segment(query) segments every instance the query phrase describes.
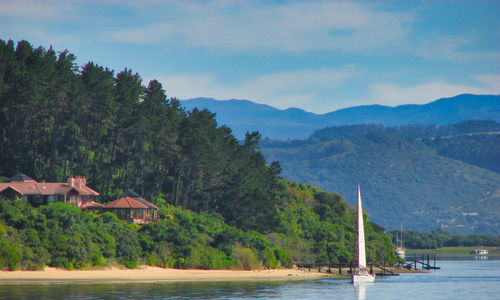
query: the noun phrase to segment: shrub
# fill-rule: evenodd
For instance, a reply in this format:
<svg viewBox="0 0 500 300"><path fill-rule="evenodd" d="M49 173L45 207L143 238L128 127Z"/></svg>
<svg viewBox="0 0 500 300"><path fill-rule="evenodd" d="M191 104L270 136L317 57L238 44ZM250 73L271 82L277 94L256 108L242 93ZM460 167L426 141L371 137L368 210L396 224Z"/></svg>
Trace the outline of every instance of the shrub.
<svg viewBox="0 0 500 300"><path fill-rule="evenodd" d="M238 261L238 266L237 264L238 269L248 270L257 269L260 267L256 256L254 252L249 248L245 248L240 245L236 245L234 248L232 257L237 261Z"/></svg>
<svg viewBox="0 0 500 300"><path fill-rule="evenodd" d="M127 268L132 269L134 269L138 267L138 261L136 261L125 258L124 260L124 264Z"/></svg>
<svg viewBox="0 0 500 300"><path fill-rule="evenodd" d="M9 270L17 270L22 259L23 258L22 253L22 248L18 245L9 243L5 241L0 241L0 269L1 269L7 266Z"/></svg>
<svg viewBox="0 0 500 300"><path fill-rule="evenodd" d="M280 266L289 268L293 266L293 264L292 260L290 256L286 251L281 248L277 247L274 248L274 253L276 258L278 261L278 267L280 267Z"/></svg>
<svg viewBox="0 0 500 300"><path fill-rule="evenodd" d="M278 268L278 261L276 258L275 253L272 248L266 248L263 253L263 266L270 268Z"/></svg>
<svg viewBox="0 0 500 300"><path fill-rule="evenodd" d="M56 257L52 259L50 266L60 268L70 269L70 263L67 257Z"/></svg>
<svg viewBox="0 0 500 300"><path fill-rule="evenodd" d="M107 263L102 254L98 253L92 253L90 257L91 262L92 266L96 267L100 266L104 266L108 264Z"/></svg>

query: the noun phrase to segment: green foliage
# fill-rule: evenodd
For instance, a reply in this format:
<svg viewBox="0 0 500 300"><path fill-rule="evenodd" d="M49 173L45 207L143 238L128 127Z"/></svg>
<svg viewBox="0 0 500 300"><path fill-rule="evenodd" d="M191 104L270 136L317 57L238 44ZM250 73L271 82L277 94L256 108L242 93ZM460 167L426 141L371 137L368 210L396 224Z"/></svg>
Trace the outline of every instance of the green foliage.
<svg viewBox="0 0 500 300"><path fill-rule="evenodd" d="M238 261L238 267L239 269L248 270L257 269L260 267L258 262L257 257L252 249L243 247L240 245L236 245L234 248L232 256Z"/></svg>
<svg viewBox="0 0 500 300"><path fill-rule="evenodd" d="M65 180L69 174L86 174L89 185L99 191L103 202L116 199L123 191L133 190L153 202L160 201L197 212L220 214L226 223L242 229L264 231L278 224L279 220L277 210L281 185L277 176L280 171L279 163L271 163L268 167L258 145L260 136L257 132L249 134L244 144L239 144L227 126L218 126L214 114L206 110L195 109L186 113L176 98L168 98L161 84L154 79L144 86L138 74L126 69L115 75L114 71L90 62L79 68L74 64L75 56L65 51L57 54L52 49L34 48L26 41L20 41L15 49L13 43L0 40L0 108L0 161L0 176L9 176L21 170L38 180L57 181Z"/></svg>
<svg viewBox="0 0 500 300"><path fill-rule="evenodd" d="M452 234L445 232L441 230L433 231L430 233L424 233L411 230L403 230L403 243L406 248L415 249L433 249L445 247L461 247L498 246L500 245L500 236L483 235L473 234L468 235ZM400 239L401 231L393 231L388 233L391 237L394 244L401 243Z"/></svg>
<svg viewBox="0 0 500 300"><path fill-rule="evenodd" d="M391 229L399 228L402 219L405 227L428 232L443 225L445 230L462 234L479 233L496 235L500 233L498 218L500 211L498 191L500 179L498 171L500 156L500 124L490 121L472 121L442 126L413 126L385 127L381 125L361 125L330 127L315 132L308 140L280 141L263 140L262 147L266 159L279 161L282 167L282 176L300 182L307 182L326 191L334 191L344 196L349 203L354 204L356 199L355 186L361 184L364 208L370 213L370 218L383 227ZM315 210L323 219L328 218L323 211L325 203Z"/></svg>
<svg viewBox="0 0 500 300"><path fill-rule="evenodd" d="M309 185L295 183L288 181L284 181L287 192L281 212L281 224L279 228L279 233L270 234L266 236L272 243L281 247L290 254L293 261L307 263L342 264L351 263L353 259L355 223L356 218L351 209L338 194L323 192ZM395 263L392 244L388 235L383 232L380 227L366 220L365 225L365 233L367 241L367 253L369 261L380 263Z"/></svg>
<svg viewBox="0 0 500 300"><path fill-rule="evenodd" d="M103 267L115 260L128 268L136 268L140 262L163 267L214 269L246 268L260 266L260 261L264 267L278 267L278 261L285 266L291 266L291 259L284 250L271 244L261 233L254 231L246 232L226 224L219 218L208 215L201 215L166 204L161 210L171 217L141 226L125 223L109 212L99 215L82 211L70 204L54 203L36 208L17 200L1 200L0 205L0 266L10 269L41 269L45 265L69 269L85 269L91 267ZM42 221L38 223L32 222L29 218ZM250 250L235 251L237 247Z"/></svg>
<svg viewBox="0 0 500 300"><path fill-rule="evenodd" d="M22 260L22 252L19 248L19 245L0 240L0 267L3 267L7 266L9 270L14 271L12 270L17 270Z"/></svg>

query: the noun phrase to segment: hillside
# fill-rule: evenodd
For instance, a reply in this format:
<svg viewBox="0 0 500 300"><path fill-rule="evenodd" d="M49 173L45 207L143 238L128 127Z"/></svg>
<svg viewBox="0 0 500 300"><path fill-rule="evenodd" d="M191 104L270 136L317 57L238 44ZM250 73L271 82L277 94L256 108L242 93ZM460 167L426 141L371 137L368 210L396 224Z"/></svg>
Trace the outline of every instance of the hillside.
<svg viewBox="0 0 500 300"><path fill-rule="evenodd" d="M440 99L423 105L402 105L394 107L375 105L358 106L342 109L321 115L308 112L295 108L280 110L267 105L258 104L247 100L231 100L223 101L206 98L199 98L181 101L181 105L191 111L194 107L205 108L217 114L217 121L232 128L235 137L241 140L247 131L259 131L263 137L275 139L300 139L307 138L315 130L330 126L357 124L382 124L388 126L415 124L427 125L432 124L440 125L468 120L492 120L500 122L500 95L476 95L464 94L449 98Z"/></svg>
<svg viewBox="0 0 500 300"><path fill-rule="evenodd" d="M282 167L282 176L300 182L307 182L327 191L335 191L344 196L349 203L354 203L357 183L361 184L365 209L374 221L389 230L397 229L402 222L405 228L426 231L442 228L451 232L500 234L500 174L439 154L442 145L454 148L453 142L440 143L433 139L414 138L391 133L378 126L373 126L373 130L356 134L337 137L311 138L307 140L286 142L266 141L262 144L263 152L268 160L278 160ZM481 160L482 164L498 165L498 160L494 160L498 152ZM498 135L492 135L488 141L489 145L499 145ZM485 149L480 145L475 144L475 149Z"/></svg>

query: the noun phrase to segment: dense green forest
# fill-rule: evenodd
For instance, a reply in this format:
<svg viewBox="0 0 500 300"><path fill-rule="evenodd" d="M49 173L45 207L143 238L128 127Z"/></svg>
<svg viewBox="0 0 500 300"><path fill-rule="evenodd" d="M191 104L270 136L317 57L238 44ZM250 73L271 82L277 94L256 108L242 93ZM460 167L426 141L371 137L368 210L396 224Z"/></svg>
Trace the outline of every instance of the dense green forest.
<svg viewBox="0 0 500 300"><path fill-rule="evenodd" d="M361 125L330 127L315 132L309 139L282 141L264 139L261 144L264 154L269 161L279 161L282 168L282 176L298 182L307 182L326 191L334 191L343 195L350 204L355 202L355 191L350 187L361 182L365 207L374 222L389 230L398 229L401 223L408 229L427 232L440 228L451 233L470 234L500 234L500 208L498 204L500 197L500 125L493 121L468 121L444 126L409 126L387 127L380 125Z"/></svg>
<svg viewBox="0 0 500 300"><path fill-rule="evenodd" d="M311 186L284 181L283 186L286 191L283 195L281 207L278 211L279 224L266 234L255 231L246 231L227 225L218 215L190 212L162 201L157 202L160 207L160 221L140 226L121 221L112 213L97 214L82 211L70 204L53 203L35 208L20 200L0 200L0 269L41 269L46 265L71 269L97 268L117 264L132 268L140 264L154 265L163 267L217 269L227 268L244 269L291 267L293 263L352 263L355 234L355 211L345 203L339 195L323 192ZM389 236L380 227L366 219L367 261L394 263L393 246Z"/></svg>
<svg viewBox="0 0 500 300"><path fill-rule="evenodd" d="M89 185L101 193L101 201L114 200L130 189L150 200L164 199L170 204L195 211L221 214L230 225L263 231L276 225L278 221L277 206L282 187L279 183L280 166L276 163L267 164L258 147L260 135L251 132L241 144L233 137L229 128L217 125L213 114L206 110L183 111L176 99L168 98L160 82L153 80L143 87L141 77L127 68L115 75L113 71L90 62L80 68L74 64L75 57L66 51L57 54L53 49L33 48L27 41L21 41L15 48L13 42L0 42L0 176L9 177L20 171L36 179L51 182L66 181L69 175L86 175Z"/></svg>
<svg viewBox="0 0 500 300"><path fill-rule="evenodd" d="M452 124L436 126L434 125L412 125L388 127L380 125L361 125L339 126L329 127L316 131L311 135L311 139L328 140L332 138L339 138L352 135L366 135L376 133L386 134L389 136L401 137L409 139L413 138L422 140L426 145L431 147L437 151L437 154L458 160L489 170L500 173L500 130L500 124L494 121L488 120L472 120Z"/></svg>
<svg viewBox="0 0 500 300"><path fill-rule="evenodd" d="M291 266L291 259L283 249L273 246L258 232L244 232L233 227L226 225L219 219L205 215L200 215L167 205L161 210L162 220L141 226L127 223L120 220L112 213L105 213L101 215L83 211L66 203L55 203L37 208L32 207L20 201L0 201L0 267L7 267L11 269L39 269L46 265L71 269L103 267L112 264L123 264L130 268L136 267L139 262L163 267L216 269L227 268L251 269L259 267L259 261L265 267L278 267L278 260L282 266Z"/></svg>
<svg viewBox="0 0 500 300"><path fill-rule="evenodd" d="M411 249L433 249L445 247L469 247L492 246L496 246L500 245L500 236L495 236L474 234L466 235L452 234L439 230L428 233L424 233L411 230L410 231L404 230L402 231L404 247ZM390 234L394 244L400 243L401 233L400 231L391 231Z"/></svg>
<svg viewBox="0 0 500 300"><path fill-rule="evenodd" d="M83 175L87 177L87 184L101 193L100 202L115 200L125 191L132 190L161 207L161 221L141 226L127 224L108 213L98 215L61 203L32 207L20 201L0 200L0 268L38 269L46 265L70 268L98 267L115 263L133 267L140 263L179 268L244 268L290 266L292 262L346 263L353 260L354 210L337 194L323 192L309 185L301 185L279 178L281 168L278 162L266 163L259 146L260 136L257 132L247 134L244 141L237 141L227 126L218 126L214 114L206 110L183 111L176 98L168 98L161 84L154 79L144 86L141 77L129 69L117 72L90 62L81 67L75 65L75 56L67 51L57 52L52 49L34 48L27 42L0 41L0 177L5 179L21 171L39 181L66 181L69 175ZM395 262L390 238L380 227L366 219L368 260L375 262Z"/></svg>
<svg viewBox="0 0 500 300"><path fill-rule="evenodd" d="M125 223L109 212L101 215L82 211L72 205L57 203L35 208L21 201L0 201L0 268L37 270L46 265L71 269L96 268L119 264L132 268L141 263L163 267L215 269L222 268L253 269L263 267L289 267L295 262L344 263L352 260L354 216L352 209L336 194L325 193L312 186L285 181L288 192L284 200L285 206L280 215L281 223L275 232L264 235L255 231L246 232L225 224L217 217L205 214L197 214L163 203L160 213L162 221L141 226ZM404 230L403 237L405 247L413 249L432 249L442 247L467 246L499 246L500 237L481 235L454 235L441 231L426 233ZM367 252L369 261L382 261L388 257L394 262L390 239L379 226L366 220ZM397 243L400 231L389 232L393 243Z"/></svg>

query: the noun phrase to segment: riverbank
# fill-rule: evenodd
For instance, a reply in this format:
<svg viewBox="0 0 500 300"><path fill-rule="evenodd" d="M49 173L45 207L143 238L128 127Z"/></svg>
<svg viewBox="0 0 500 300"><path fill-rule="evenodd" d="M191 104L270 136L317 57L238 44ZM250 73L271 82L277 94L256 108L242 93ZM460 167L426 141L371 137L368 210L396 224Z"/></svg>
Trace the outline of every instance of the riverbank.
<svg viewBox="0 0 500 300"><path fill-rule="evenodd" d="M42 271L0 271L0 283L54 282L124 282L133 281L146 282L169 281L257 281L282 280L300 280L319 279L333 276L328 274L314 271L290 269L254 270L250 271L234 270L209 270L187 269L170 269L147 266L142 266L137 269L129 269L109 268L101 270L75 270L71 271L55 268L47 267Z"/></svg>
<svg viewBox="0 0 500 300"><path fill-rule="evenodd" d="M434 249L406 249L406 255L410 255L415 254L419 255L422 254L435 254L443 256L476 256L469 252L473 249L487 249L490 256L500 256L500 247L486 246L471 246L469 247L446 247Z"/></svg>

